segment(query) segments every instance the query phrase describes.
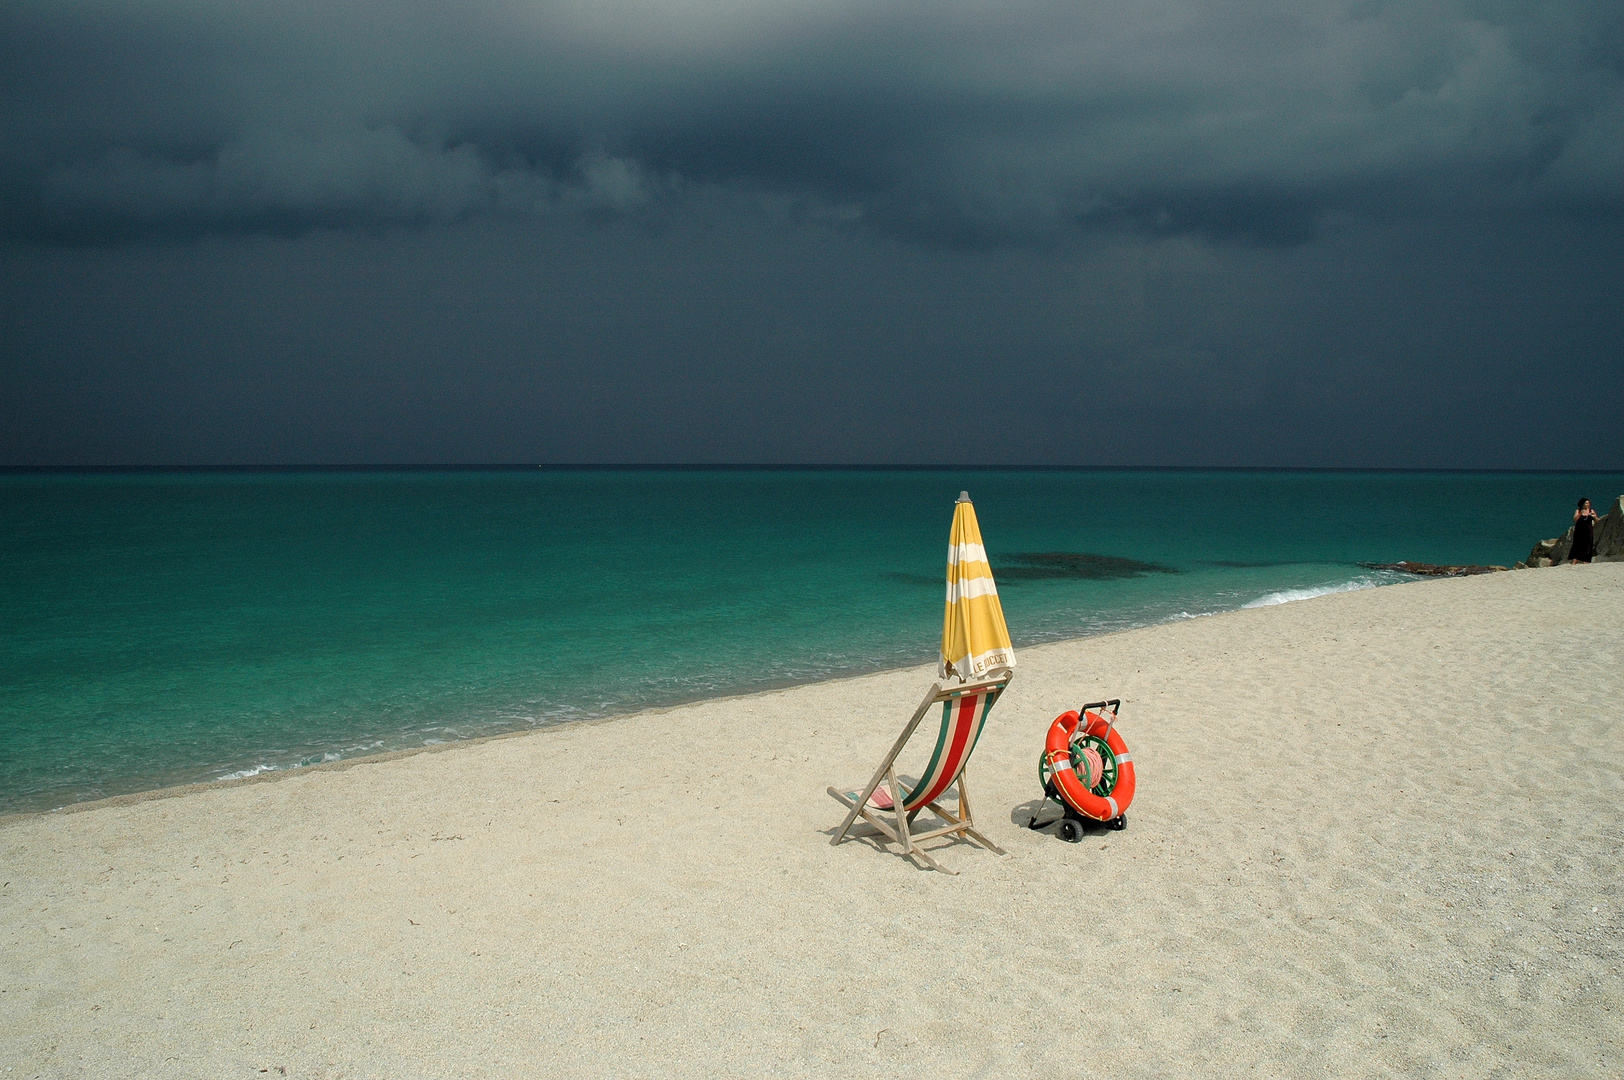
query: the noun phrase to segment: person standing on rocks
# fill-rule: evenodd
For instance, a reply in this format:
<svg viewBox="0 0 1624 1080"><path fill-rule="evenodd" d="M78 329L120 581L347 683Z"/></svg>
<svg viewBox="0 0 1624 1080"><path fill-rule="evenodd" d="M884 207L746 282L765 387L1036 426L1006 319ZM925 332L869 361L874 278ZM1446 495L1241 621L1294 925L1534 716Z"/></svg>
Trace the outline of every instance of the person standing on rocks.
<svg viewBox="0 0 1624 1080"><path fill-rule="evenodd" d="M1597 517L1588 498L1582 498L1578 502L1574 517L1572 541L1568 560L1573 563L1591 563L1594 553L1594 530Z"/></svg>

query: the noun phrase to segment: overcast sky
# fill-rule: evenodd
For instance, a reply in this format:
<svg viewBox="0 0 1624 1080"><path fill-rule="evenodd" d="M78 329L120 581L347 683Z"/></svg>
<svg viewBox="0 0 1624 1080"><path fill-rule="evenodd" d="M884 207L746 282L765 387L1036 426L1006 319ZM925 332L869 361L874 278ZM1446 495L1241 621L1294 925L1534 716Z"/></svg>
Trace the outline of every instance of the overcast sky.
<svg viewBox="0 0 1624 1080"><path fill-rule="evenodd" d="M1624 468L1624 3L1508 0L1363 2L650 0L480 3L0 0L0 465L148 465L459 462L913 463Z"/></svg>

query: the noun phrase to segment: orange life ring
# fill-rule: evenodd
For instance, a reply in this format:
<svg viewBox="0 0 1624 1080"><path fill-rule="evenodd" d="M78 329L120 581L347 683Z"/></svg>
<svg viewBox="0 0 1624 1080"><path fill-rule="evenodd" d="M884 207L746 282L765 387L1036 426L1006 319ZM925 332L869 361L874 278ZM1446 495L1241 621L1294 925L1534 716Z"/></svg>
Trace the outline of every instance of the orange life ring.
<svg viewBox="0 0 1624 1080"><path fill-rule="evenodd" d="M1049 730L1040 770L1068 805L1085 817L1102 822L1122 819L1134 796L1136 783L1132 757L1113 721L1092 708L1081 717L1076 710L1065 712L1055 719ZM1091 774L1100 768L1098 756L1090 758L1085 750L1073 755L1073 742L1087 736L1107 747L1114 762L1106 762L1107 769L1114 763L1116 776L1094 775L1084 779L1077 776L1078 759L1088 759L1087 769ZM1079 726L1085 717L1087 722L1080 733Z"/></svg>

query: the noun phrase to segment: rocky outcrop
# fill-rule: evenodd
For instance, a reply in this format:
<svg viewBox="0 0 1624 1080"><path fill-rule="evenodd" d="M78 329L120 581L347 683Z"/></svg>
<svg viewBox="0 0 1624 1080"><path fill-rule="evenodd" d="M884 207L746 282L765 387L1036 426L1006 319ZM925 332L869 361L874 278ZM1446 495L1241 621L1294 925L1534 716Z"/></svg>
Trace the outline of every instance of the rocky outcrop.
<svg viewBox="0 0 1624 1080"><path fill-rule="evenodd" d="M1554 565L1567 559L1571 546L1573 531L1571 527L1562 537L1540 541L1532 549L1526 560L1526 567L1541 567Z"/></svg>
<svg viewBox="0 0 1624 1080"><path fill-rule="evenodd" d="M1594 532L1595 546L1594 562L1624 561L1624 494L1615 499L1609 512L1597 521ZM1534 546L1525 562L1518 564L1518 568L1531 568L1555 565L1568 559L1574 531L1571 526L1562 537L1540 541Z"/></svg>
<svg viewBox="0 0 1624 1080"><path fill-rule="evenodd" d="M1456 577L1469 576L1506 571L1508 567L1497 565L1443 565L1404 561L1390 564L1363 564L1372 569L1398 571L1422 576L1441 577Z"/></svg>
<svg viewBox="0 0 1624 1080"><path fill-rule="evenodd" d="M1596 561L1624 561L1624 495L1620 495L1614 502L1608 513L1598 521L1596 529Z"/></svg>

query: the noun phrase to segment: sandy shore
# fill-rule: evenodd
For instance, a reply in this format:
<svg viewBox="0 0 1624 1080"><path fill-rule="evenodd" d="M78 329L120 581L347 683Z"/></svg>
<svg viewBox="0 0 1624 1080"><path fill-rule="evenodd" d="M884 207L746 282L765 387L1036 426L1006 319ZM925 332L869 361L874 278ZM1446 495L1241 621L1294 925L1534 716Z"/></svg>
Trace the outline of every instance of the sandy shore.
<svg viewBox="0 0 1624 1080"><path fill-rule="evenodd" d="M841 812L823 788L863 780L931 680L927 671L896 672L548 731L447 751L5 823L0 841L0 1075L56 1077L882 1076L908 1070L934 1077L1353 1076L1604 1076L1624 1072L1624 895L1624 564L1528 571L1387 587L1028 650L969 768L981 824L1008 856L956 842L937 851L958 877L928 872L867 842L828 846ZM1049 720L1065 706L1117 695L1141 780L1127 832L1094 832L1077 846L1023 828L1036 803L1035 764Z"/></svg>

